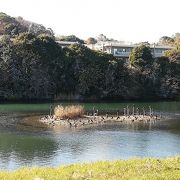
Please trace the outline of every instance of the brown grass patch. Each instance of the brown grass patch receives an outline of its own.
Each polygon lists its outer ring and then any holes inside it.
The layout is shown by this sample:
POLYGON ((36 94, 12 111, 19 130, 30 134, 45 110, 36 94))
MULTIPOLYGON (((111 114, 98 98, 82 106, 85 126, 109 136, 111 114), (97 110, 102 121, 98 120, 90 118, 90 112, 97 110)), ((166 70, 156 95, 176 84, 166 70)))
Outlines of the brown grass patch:
POLYGON ((75 118, 82 117, 84 114, 84 107, 79 105, 72 105, 63 107, 62 105, 59 105, 55 107, 54 111, 54 115, 58 118, 64 119, 71 118, 75 118))

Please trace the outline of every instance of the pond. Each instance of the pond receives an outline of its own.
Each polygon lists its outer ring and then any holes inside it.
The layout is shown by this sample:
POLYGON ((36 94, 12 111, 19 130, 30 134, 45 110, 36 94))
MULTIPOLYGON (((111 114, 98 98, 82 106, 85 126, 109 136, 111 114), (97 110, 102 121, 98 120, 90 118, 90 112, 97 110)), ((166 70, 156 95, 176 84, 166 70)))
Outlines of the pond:
MULTIPOLYGON (((143 107, 148 108, 149 104, 156 111, 161 113, 167 118, 153 123, 135 123, 125 124, 121 123, 111 124, 105 124, 79 129, 75 128, 69 129, 49 130, 39 129, 21 129, 11 126, 6 127, 3 122, 12 121, 16 119, 21 119, 28 116, 30 117, 35 115, 48 114, 49 110, 50 104, 46 103, 42 104, 1 104, 0 107, 0 169, 13 170, 25 166, 57 166, 75 163, 79 163, 90 162, 100 160, 108 160, 127 159, 135 157, 163 157, 180 155, 180 102, 124 102, 122 103, 85 103, 83 104, 86 110, 92 110, 93 107, 103 111, 107 111, 121 109, 128 104, 130 107, 133 104, 138 107, 143 107)), ((67 103, 61 103, 66 105, 67 103)))

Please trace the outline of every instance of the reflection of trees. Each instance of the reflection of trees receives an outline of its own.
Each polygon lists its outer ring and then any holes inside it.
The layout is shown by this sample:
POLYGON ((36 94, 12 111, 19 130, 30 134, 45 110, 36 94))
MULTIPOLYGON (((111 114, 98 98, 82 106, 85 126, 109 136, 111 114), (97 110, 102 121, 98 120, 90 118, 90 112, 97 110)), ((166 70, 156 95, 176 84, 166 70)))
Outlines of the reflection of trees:
POLYGON ((35 158, 42 159, 42 160, 54 154, 54 153, 58 147, 57 146, 56 142, 53 141, 53 139, 42 137, 27 136, 23 135, 22 136, 18 135, 8 134, 1 134, 0 137, 0 160, 6 163, 7 162, 8 163, 11 158, 11 156, 19 161, 30 161, 30 162, 35 158))
POLYGON ((87 138, 86 136, 85 138, 83 132, 82 135, 78 132, 76 133, 68 132, 70 133, 65 133, 64 136, 63 134, 59 140, 59 147, 62 151, 62 153, 66 153, 66 152, 70 153, 73 157, 77 156, 81 154, 83 154, 83 153, 87 148, 88 143, 87 138))
POLYGON ((18 135, 15 133, 1 133, 0 136, 0 165, 7 166, 13 161, 16 164, 26 164, 28 165, 41 163, 51 161, 49 158, 53 158, 51 159, 57 158, 58 155, 61 158, 66 158, 68 153, 68 158, 71 157, 75 158, 78 156, 83 154, 87 148, 88 143, 86 138, 84 139, 82 133, 82 138, 79 133, 75 133, 71 131, 72 132, 56 134, 54 137, 51 133, 50 137, 48 136, 37 136, 22 134, 23 135, 18 135))
POLYGON ((168 123, 170 124, 170 132, 180 136, 180 116, 178 117, 174 117, 174 119, 173 119, 168 120, 172 122, 168 123))
POLYGON ((166 139, 173 140, 175 133, 179 135, 180 120, 175 118, 172 122, 168 121, 158 121, 153 124, 147 123, 137 123, 125 124, 121 123, 117 124, 104 124, 99 126, 91 127, 81 130, 75 129, 64 130, 43 135, 37 132, 36 136, 30 134, 2 133, 0 135, 0 166, 9 166, 13 160, 14 164, 40 165, 44 162, 50 162, 50 164, 63 164, 67 162, 73 162, 77 160, 85 160, 93 158, 112 158, 110 157, 118 158, 134 156, 157 155, 161 155, 161 150, 163 153, 163 145, 166 149, 167 154, 171 152, 179 152, 175 149, 174 151, 171 147, 178 147, 179 145, 176 140, 171 142, 170 140, 171 146, 165 144, 160 140, 166 139), (165 131, 166 132, 165 136, 159 131, 165 131))

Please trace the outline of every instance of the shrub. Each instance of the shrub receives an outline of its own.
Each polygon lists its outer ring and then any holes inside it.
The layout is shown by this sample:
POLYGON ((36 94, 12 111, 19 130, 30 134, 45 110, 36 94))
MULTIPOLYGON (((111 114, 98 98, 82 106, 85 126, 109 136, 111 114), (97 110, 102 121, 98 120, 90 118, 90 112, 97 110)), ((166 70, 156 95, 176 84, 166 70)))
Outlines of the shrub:
POLYGON ((57 105, 59 106, 56 106, 54 110, 54 114, 56 117, 64 119, 69 118, 75 118, 82 117, 84 113, 84 107, 79 105, 73 105, 64 107, 61 105, 57 105))
POLYGON ((129 59, 131 65, 135 66, 142 67, 148 64, 150 64, 153 58, 152 55, 151 50, 149 46, 141 45, 139 46, 138 46, 134 48, 133 49, 130 54, 129 59))

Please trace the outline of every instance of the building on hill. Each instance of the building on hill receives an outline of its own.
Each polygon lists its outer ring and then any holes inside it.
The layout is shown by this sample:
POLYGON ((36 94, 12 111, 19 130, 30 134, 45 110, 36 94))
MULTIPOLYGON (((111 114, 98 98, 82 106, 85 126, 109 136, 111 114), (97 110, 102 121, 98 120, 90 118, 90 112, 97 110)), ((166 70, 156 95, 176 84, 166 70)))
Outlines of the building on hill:
MULTIPOLYGON (((112 54, 116 57, 124 58, 128 58, 130 54, 130 53, 134 47, 138 46, 139 45, 130 44, 132 43, 127 44, 121 43, 99 43, 92 45, 88 45, 89 48, 95 50, 99 50, 107 53, 112 54)), ((174 47, 166 46, 161 46, 153 44, 154 45, 150 45, 151 50, 154 57, 160 57, 164 55, 165 51, 172 49, 174 47)))

